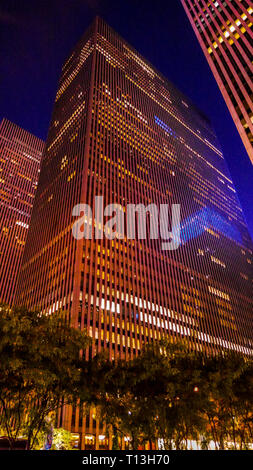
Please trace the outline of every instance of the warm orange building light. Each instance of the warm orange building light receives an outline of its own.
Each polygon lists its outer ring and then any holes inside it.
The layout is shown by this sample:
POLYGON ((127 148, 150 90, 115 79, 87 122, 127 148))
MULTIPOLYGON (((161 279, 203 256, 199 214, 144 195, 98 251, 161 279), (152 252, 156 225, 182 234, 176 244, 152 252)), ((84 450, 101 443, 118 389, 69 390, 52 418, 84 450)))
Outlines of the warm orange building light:
POLYGON ((21 263, 29 226, 31 213, 38 182, 39 171, 44 142, 15 124, 4 118, 0 124, 0 301, 4 303, 12 304, 14 299, 16 288, 17 279, 21 263))
POLYGON ((211 69, 237 128, 252 163, 253 163, 253 81, 252 83, 253 69, 252 61, 253 51, 252 41, 253 35, 252 29, 253 17, 253 5, 251 0, 235 0, 231 1, 219 0, 213 0, 209 1, 201 0, 181 0, 211 69))
MULTIPOLYGON (((232 349, 249 355, 253 353, 251 274, 252 246, 239 202, 225 162, 214 132, 207 118, 163 76, 104 22, 97 18, 64 63, 54 106, 23 263, 18 290, 18 302, 32 307, 40 306, 42 311, 54 315, 60 308, 70 311, 73 324, 78 328, 86 328, 95 341, 88 354, 107 349, 110 358, 134 358, 143 344, 168 335, 175 340, 185 338, 193 348, 210 352, 222 349, 232 349), (181 204, 181 245, 176 251, 162 251, 160 240, 116 239, 75 239, 72 235, 73 218, 72 209, 77 204, 86 202, 92 209, 97 195, 104 195, 104 204, 118 203, 124 206, 129 203, 181 204)), ((58 425, 82 434, 81 447, 88 446, 89 436, 97 436, 106 434, 91 412, 81 414, 79 408, 63 409, 58 425)))

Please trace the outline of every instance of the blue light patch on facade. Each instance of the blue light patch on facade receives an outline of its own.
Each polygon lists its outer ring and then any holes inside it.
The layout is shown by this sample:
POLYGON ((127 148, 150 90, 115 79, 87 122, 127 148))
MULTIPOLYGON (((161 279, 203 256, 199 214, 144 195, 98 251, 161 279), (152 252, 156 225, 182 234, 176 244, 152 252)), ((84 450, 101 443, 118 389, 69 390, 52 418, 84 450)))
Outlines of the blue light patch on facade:
POLYGON ((239 243, 242 243, 241 235, 238 229, 230 223, 222 216, 212 209, 205 207, 198 212, 186 219, 182 222, 180 231, 181 237, 181 241, 184 243, 196 238, 206 231, 206 229, 211 229, 220 233, 226 237, 231 239, 239 243))
POLYGON ((156 116, 154 116, 154 117, 156 124, 157 124, 167 133, 171 136, 177 139, 177 136, 175 132, 166 124, 156 116))

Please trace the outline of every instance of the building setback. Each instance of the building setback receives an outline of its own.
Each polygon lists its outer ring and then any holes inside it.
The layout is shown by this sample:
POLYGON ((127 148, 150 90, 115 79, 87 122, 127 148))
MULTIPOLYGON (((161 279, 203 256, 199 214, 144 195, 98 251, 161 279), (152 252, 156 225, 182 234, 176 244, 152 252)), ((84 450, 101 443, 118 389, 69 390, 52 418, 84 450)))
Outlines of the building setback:
POLYGON ((0 124, 0 301, 11 305, 14 300, 18 276, 22 260, 35 194, 37 188, 40 164, 44 143, 43 141, 4 118, 0 124))
POLYGON ((253 54, 253 47, 252 18, 253 8, 252 1, 248 0, 233 0, 231 1, 219 0, 206 1, 202 0, 181 0, 199 42, 201 46, 223 96, 245 147, 251 161, 253 164, 253 84, 252 80, 253 72, 252 58, 253 54))
MULTIPOLYGON (((75 327, 85 328, 94 339, 90 354, 106 349, 111 360, 118 356, 129 359, 137 354, 142 344, 168 335, 175 339, 186 338, 192 348, 209 352, 219 349, 230 349, 252 355, 252 293, 251 289, 252 259, 252 246, 235 189, 214 132, 207 118, 163 76, 101 19, 96 19, 63 65, 44 154, 39 185, 35 201, 18 290, 18 302, 31 307, 39 306, 43 312, 54 314, 60 309, 68 310, 75 327), (119 203, 124 207, 129 203, 181 205, 181 246, 175 251, 161 250, 161 240, 96 239, 76 240, 72 234, 72 226, 76 219, 71 212, 77 203, 87 203, 94 209, 94 198, 103 195, 105 206, 111 203, 119 203)), ((103 433, 91 412, 86 417, 77 410, 63 409, 59 424, 82 434, 81 446, 104 445, 97 437, 103 433)))

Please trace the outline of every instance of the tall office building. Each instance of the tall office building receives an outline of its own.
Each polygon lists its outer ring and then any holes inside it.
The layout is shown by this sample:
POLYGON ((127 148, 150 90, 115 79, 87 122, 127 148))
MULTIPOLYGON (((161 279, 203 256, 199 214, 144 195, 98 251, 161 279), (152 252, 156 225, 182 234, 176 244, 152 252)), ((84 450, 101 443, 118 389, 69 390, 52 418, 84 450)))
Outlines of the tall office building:
MULTIPOLYGON (((207 118, 161 74, 98 17, 64 63, 56 96, 24 258, 18 290, 18 301, 31 307, 40 306, 42 311, 55 315, 60 308, 70 311, 73 324, 80 328, 86 328, 94 340, 90 353, 107 349, 111 359, 117 357, 130 358, 135 356, 143 343, 168 335, 174 338, 186 338, 194 349, 212 351, 219 349, 233 349, 249 355, 253 353, 251 272, 252 268, 252 246, 239 202, 216 137, 207 118), (95 196, 104 196, 104 206, 117 202, 125 209, 128 204, 157 204, 181 204, 181 245, 176 251, 162 250, 161 239, 139 239, 94 237, 95 196), (93 227, 93 236, 89 239, 75 239, 72 234, 72 227, 77 218, 72 216, 73 206, 86 202, 93 210, 93 217, 85 219, 87 226, 93 227)), ((64 410, 59 423, 76 432, 82 432, 82 446, 92 446, 94 435, 101 434, 99 442, 103 446, 103 434, 91 414, 84 418, 75 410, 64 410)), ((96 230, 100 231, 100 223, 96 218, 96 230)), ((149 217, 146 229, 149 235, 149 217)))
POLYGON ((38 138, 4 118, 0 124, 0 301, 5 303, 12 304, 14 299, 16 289, 17 279, 20 268, 30 220, 31 213, 38 181, 39 171, 41 159, 44 143, 38 138))
POLYGON ((252 62, 253 48, 252 18, 253 8, 252 1, 248 0, 213 0, 209 1, 199 0, 181 0, 193 28, 220 89, 252 163, 253 163, 253 84, 252 80, 253 68, 252 62))

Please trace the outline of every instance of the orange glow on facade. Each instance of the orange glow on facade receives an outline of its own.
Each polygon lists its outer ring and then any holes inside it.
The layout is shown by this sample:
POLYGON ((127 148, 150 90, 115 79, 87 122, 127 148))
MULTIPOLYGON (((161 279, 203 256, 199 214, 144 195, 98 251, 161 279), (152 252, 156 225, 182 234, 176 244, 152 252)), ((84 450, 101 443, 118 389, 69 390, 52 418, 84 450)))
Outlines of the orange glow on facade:
POLYGON ((252 163, 253 163, 253 97, 252 92, 253 88, 252 75, 253 70, 252 61, 253 50, 252 43, 252 38, 253 6, 251 1, 247 0, 235 0, 228 2, 224 0, 214 0, 210 1, 198 0, 181 0, 196 35, 226 103, 252 163))
MULTIPOLYGON (((95 341, 87 355, 106 349, 111 360, 117 357, 129 359, 138 354, 142 344, 168 335, 173 338, 186 338, 193 348, 210 352, 222 349, 233 349, 249 355, 253 353, 251 276, 252 270, 252 246, 235 190, 214 132, 205 116, 165 78, 98 17, 75 48, 63 66, 49 131, 19 283, 17 301, 30 307, 39 306, 45 312, 52 314, 61 309, 69 309, 73 324, 80 329, 85 327, 95 341), (144 240, 108 239, 75 240, 72 234, 73 219, 72 208, 79 203, 87 203, 92 209, 97 195, 103 195, 106 204, 181 204, 182 242, 176 251, 161 251, 160 242, 149 238, 144 240)), ((82 434, 82 448, 97 436, 105 434, 92 412, 82 415, 79 409, 63 409, 59 424, 82 434)))
POLYGON ((35 193, 37 188, 41 158, 44 144, 41 140, 4 118, 0 125, 0 240, 0 300, 5 303, 12 304, 14 299, 18 274, 22 260, 23 253, 28 231, 35 193))

